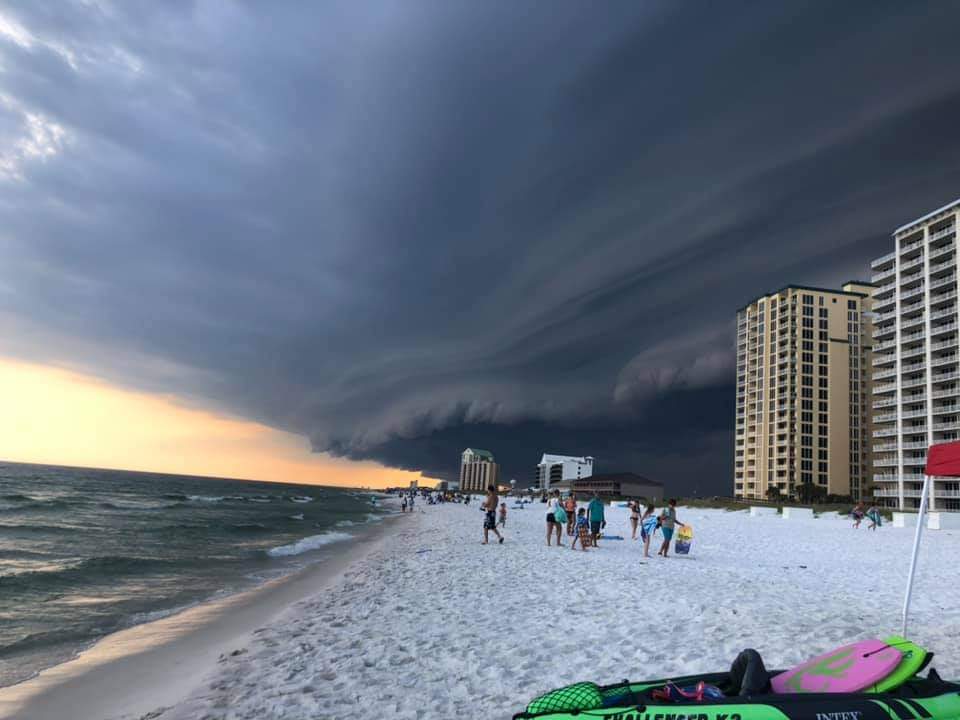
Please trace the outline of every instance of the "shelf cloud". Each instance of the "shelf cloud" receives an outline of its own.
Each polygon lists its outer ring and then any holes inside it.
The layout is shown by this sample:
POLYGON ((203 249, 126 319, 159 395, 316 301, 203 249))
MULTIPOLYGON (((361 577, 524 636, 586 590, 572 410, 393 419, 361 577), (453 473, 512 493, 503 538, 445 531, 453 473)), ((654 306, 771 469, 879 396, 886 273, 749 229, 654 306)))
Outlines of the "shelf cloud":
POLYGON ((527 479, 542 451, 595 455, 599 471, 629 470, 653 476, 680 492, 729 493, 732 469, 733 317, 746 301, 787 284, 830 285, 869 275, 869 259, 888 251, 892 228, 960 195, 960 45, 955 41, 960 8, 942 3, 760 4, 612 3, 560 2, 523 11, 508 3, 292 2, 79 2, 50 9, 26 0, 0 8, 0 354, 91 371, 117 384, 163 393, 301 434, 317 451, 450 477, 467 444, 492 449, 508 476, 527 479))

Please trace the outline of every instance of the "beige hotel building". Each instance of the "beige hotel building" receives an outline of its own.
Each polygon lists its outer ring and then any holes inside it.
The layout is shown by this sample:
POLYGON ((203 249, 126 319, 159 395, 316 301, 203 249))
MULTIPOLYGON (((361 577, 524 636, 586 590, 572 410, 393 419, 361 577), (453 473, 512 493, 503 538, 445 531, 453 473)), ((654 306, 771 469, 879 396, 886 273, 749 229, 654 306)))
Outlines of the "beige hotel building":
POLYGON ((461 455, 460 486, 460 492, 485 492, 490 484, 498 486, 499 467, 492 454, 486 450, 471 448, 466 448, 461 455))
POLYGON ((828 494, 858 498, 870 476, 870 393, 872 284, 848 281, 840 290, 792 286, 758 298, 737 312, 734 495, 743 499, 767 499, 770 488, 776 487, 782 495, 796 497, 801 484, 810 483, 828 494))

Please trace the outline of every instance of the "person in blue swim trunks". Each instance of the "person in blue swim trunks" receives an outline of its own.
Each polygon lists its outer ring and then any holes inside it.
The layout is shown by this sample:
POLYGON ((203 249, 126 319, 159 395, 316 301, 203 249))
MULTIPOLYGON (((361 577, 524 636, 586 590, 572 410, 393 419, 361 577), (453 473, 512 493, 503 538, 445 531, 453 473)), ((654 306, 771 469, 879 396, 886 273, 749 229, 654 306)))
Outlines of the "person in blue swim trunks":
POLYGON ((669 546, 673 536, 674 530, 676 525, 684 526, 684 524, 678 520, 676 512, 676 499, 670 499, 668 505, 663 511, 660 516, 661 524, 660 528, 663 535, 664 539, 658 554, 664 557, 668 557, 669 546))
POLYGON ((591 541, 594 547, 598 548, 598 541, 601 531, 605 525, 604 504, 600 498, 598 493, 594 492, 592 497, 587 507, 587 512, 589 516, 591 536, 591 541))

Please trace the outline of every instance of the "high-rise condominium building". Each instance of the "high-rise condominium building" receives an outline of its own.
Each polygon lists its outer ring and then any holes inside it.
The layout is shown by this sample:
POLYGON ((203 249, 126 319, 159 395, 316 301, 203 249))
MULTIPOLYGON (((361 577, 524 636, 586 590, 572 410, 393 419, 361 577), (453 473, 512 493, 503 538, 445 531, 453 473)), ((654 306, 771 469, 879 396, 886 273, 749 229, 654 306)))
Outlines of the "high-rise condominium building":
MULTIPOLYGON (((928 445, 957 439, 960 428, 960 367, 958 363, 958 288, 956 230, 960 217, 960 199, 893 231, 894 251, 872 261, 874 289, 873 374, 873 437, 874 493, 877 503, 889 507, 918 508, 928 445)), ((955 479, 934 479, 931 506, 939 510, 960 510, 960 486, 955 479)))
POLYGON ((537 467, 537 487, 543 491, 560 488, 570 490, 574 481, 593 476, 594 457, 588 456, 564 456, 548 454, 543 454, 542 458, 537 467))
POLYGON ((468 448, 462 452, 460 476, 460 492, 485 492, 490 484, 497 485, 498 481, 499 467, 495 461, 493 455, 487 450, 468 448))
POLYGON ((734 494, 739 498, 767 499, 776 493, 794 498, 826 494, 859 497, 869 472, 868 424, 871 284, 848 281, 841 290, 791 286, 756 299, 737 313, 737 362, 734 494))

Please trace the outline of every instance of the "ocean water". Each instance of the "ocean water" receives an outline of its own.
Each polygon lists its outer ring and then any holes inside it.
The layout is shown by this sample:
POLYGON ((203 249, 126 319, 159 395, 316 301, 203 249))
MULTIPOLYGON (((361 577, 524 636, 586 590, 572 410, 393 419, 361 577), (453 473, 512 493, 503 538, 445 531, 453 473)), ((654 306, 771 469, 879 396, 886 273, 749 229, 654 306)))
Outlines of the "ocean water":
POLYGON ((386 511, 375 504, 370 493, 336 488, 19 464, 0 462, 0 686, 14 684, 75 655, 79 650, 111 632, 156 619, 211 598, 240 590, 291 572, 322 557, 324 548, 336 541, 349 540, 359 527, 381 520, 386 511))

